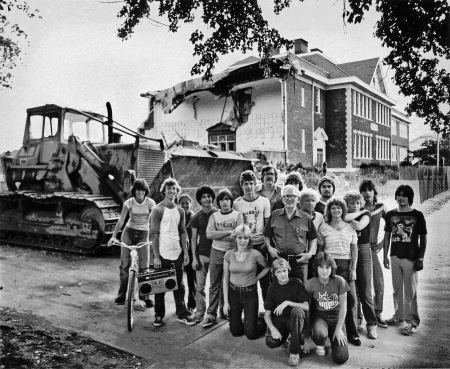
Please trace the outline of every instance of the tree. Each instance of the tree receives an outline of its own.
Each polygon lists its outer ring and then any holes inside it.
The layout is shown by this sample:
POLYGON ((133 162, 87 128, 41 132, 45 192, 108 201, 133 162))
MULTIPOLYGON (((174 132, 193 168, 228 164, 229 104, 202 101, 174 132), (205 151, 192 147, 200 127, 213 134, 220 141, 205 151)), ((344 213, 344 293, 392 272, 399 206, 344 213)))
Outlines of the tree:
MULTIPOLYGON (((423 143, 419 149, 410 152, 413 157, 417 158, 421 158, 421 165, 436 165, 437 161, 437 140, 428 140, 423 143)), ((440 156, 440 165, 444 164, 449 166, 450 162, 450 138, 440 140, 439 154, 440 156)))
MULTIPOLYGON (((445 68, 440 68, 439 61, 450 60, 450 46, 448 36, 448 28, 450 24, 449 13, 450 8, 445 0, 343 0, 343 21, 350 23, 360 23, 373 5, 382 18, 376 25, 375 35, 382 40, 383 45, 391 49, 390 53, 383 61, 395 71, 394 81, 404 95, 412 98, 406 109, 409 114, 414 113, 419 117, 425 118, 425 123, 437 132, 446 135, 450 133, 450 111, 444 111, 450 103, 450 75, 445 68)), ((262 12, 257 0, 187 0, 183 1, 169 0, 124 0, 125 4, 117 15, 125 20, 118 31, 118 36, 124 39, 129 38, 142 18, 150 18, 152 2, 158 6, 158 14, 162 16, 167 15, 171 32, 178 32, 180 22, 191 23, 201 10, 201 20, 213 31, 208 38, 199 30, 194 31, 190 38, 196 56, 200 57, 191 70, 191 75, 203 73, 206 80, 211 77, 214 66, 222 55, 236 51, 246 52, 255 48, 261 57, 262 65, 267 68, 267 63, 271 50, 282 47, 291 48, 293 42, 281 36, 276 29, 270 28, 262 12)), ((278 15, 284 9, 289 7, 293 0, 274 0, 274 13, 278 15)))
POLYGON ((0 0, 0 87, 7 88, 12 88, 11 81, 13 76, 11 72, 17 65, 21 58, 23 43, 27 38, 27 34, 22 30, 18 24, 9 22, 6 14, 16 9, 22 11, 30 18, 35 17, 38 10, 31 11, 29 5, 25 2, 20 2, 17 0, 12 1, 8 0, 0 0))

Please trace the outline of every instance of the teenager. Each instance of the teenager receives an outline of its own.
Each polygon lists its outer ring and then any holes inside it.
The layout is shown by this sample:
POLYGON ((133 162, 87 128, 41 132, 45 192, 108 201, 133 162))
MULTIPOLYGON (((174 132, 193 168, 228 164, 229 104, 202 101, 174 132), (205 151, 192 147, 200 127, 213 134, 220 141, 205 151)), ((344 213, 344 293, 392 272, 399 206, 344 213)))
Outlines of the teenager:
POLYGON ((327 203, 334 194, 335 192, 335 183, 332 177, 328 176, 323 176, 319 181, 318 185, 318 189, 320 194, 320 198, 318 203, 316 205, 314 210, 319 213, 324 214, 326 205, 327 203))

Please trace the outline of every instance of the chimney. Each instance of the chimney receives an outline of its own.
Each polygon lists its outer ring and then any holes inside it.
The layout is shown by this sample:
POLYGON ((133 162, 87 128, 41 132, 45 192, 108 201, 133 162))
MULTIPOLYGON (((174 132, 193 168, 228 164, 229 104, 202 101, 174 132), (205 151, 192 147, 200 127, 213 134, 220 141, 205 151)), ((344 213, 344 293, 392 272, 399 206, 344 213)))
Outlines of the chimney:
POLYGON ((301 39, 296 39, 294 40, 295 48, 294 50, 295 54, 309 53, 308 47, 308 43, 306 40, 299 38, 301 39))
POLYGON ((322 50, 321 50, 318 48, 315 48, 311 49, 311 52, 316 52, 323 53, 322 50))

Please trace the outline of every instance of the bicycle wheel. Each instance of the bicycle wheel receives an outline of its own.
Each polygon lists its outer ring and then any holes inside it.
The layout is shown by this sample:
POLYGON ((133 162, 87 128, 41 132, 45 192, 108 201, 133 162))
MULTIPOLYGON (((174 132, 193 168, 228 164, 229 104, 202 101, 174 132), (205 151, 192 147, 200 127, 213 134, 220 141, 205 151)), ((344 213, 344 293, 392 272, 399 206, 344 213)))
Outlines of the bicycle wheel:
POLYGON ((132 270, 129 273, 128 289, 127 310, 127 320, 128 330, 131 332, 133 328, 134 322, 134 306, 136 282, 136 271, 132 270))

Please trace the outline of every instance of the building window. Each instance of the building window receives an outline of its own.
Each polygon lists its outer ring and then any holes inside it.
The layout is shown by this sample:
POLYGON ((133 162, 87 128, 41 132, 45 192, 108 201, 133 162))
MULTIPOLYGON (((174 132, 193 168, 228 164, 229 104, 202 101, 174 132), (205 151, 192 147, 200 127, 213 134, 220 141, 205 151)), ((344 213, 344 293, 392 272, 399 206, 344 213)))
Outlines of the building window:
POLYGON ((353 92, 353 114, 360 117, 371 120, 372 119, 371 115, 372 111, 371 107, 372 101, 370 98, 358 92, 354 91, 353 92))
POLYGON ((390 114, 390 108, 387 107, 377 102, 376 103, 376 122, 383 125, 390 126, 391 117, 390 114))
POLYGON ((403 138, 408 138, 408 129, 407 125, 403 123, 399 123, 399 136, 403 138))
POLYGON ((305 107, 305 90, 302 86, 301 91, 301 107, 305 107))
POLYGON ((301 131, 301 152, 304 153, 306 152, 305 147, 305 131, 303 128, 301 131))
POLYGON ((393 135, 397 135, 397 123, 394 119, 392 122, 391 129, 391 134, 393 135))
POLYGON ((209 143, 220 147, 222 151, 235 151, 235 135, 227 135, 223 134, 221 135, 211 134, 209 137, 209 143))
POLYGON ((391 161, 393 162, 397 162, 397 145, 392 145, 391 150, 391 161))
POLYGON ((316 113, 320 113, 320 99, 321 95, 320 90, 319 88, 315 87, 315 111, 316 113))
POLYGON ((353 131, 353 159, 372 159, 372 135, 373 134, 359 131, 353 131))
POLYGON ((376 136, 376 159, 379 160, 390 160, 390 139, 386 137, 382 136, 376 136))
POLYGON ((400 163, 401 162, 407 160, 408 156, 408 153, 407 148, 399 146, 399 153, 398 158, 400 163))

